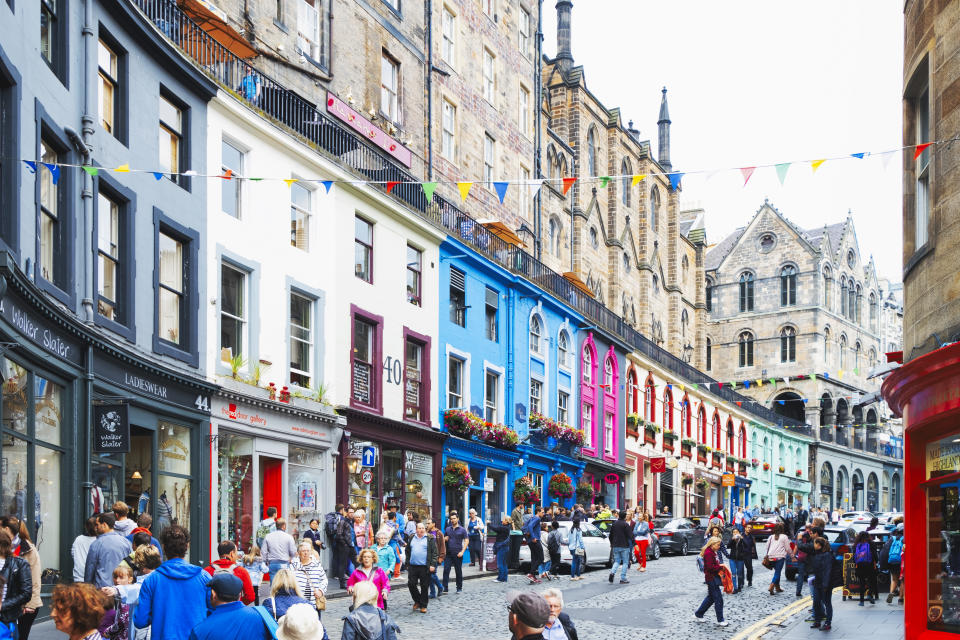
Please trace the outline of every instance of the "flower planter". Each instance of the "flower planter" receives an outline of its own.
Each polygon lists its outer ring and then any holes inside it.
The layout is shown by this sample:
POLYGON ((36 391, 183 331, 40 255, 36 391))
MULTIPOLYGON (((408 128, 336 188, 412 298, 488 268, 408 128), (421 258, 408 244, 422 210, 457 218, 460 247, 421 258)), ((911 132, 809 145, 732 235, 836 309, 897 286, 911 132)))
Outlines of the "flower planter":
POLYGON ((644 443, 654 445, 656 444, 656 433, 648 429, 644 429, 644 443))
POLYGON ((444 423, 449 433, 459 437, 485 443, 499 448, 514 449, 519 443, 519 437, 516 431, 504 425, 487 422, 473 414, 462 410, 450 410, 444 413, 444 423))
POLYGON ((692 459, 692 447, 687 444, 681 444, 681 448, 680 453, 681 457, 685 457, 688 459, 692 459))
POLYGON ((566 473, 558 473, 552 476, 548 484, 548 492, 552 497, 565 499, 571 497, 574 493, 574 487, 571 479, 566 473))
POLYGON ((674 448, 673 441, 664 440, 663 445, 663 450, 666 452, 672 453, 674 452, 674 448))
POLYGON ((725 468, 726 466, 726 471, 731 472, 735 471, 734 470, 734 464, 732 460, 728 459, 726 461, 725 468))
POLYGON ((698 450, 697 457, 697 459, 698 463, 705 464, 707 463, 707 460, 706 455, 698 450))
POLYGON ((632 437, 638 440, 640 435, 638 430, 634 427, 628 425, 626 429, 626 437, 632 437))
POLYGON ((743 477, 747 477, 747 469, 744 467, 740 467, 738 474, 743 477))

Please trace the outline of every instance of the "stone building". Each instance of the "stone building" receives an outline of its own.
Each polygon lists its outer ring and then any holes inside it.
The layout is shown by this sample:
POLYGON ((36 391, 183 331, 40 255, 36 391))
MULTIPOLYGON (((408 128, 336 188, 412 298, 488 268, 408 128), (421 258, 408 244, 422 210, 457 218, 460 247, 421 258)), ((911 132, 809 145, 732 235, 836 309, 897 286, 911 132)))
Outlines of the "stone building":
POLYGON ((881 301, 880 318, 880 329, 879 333, 881 353, 889 353, 903 350, 903 283, 891 283, 888 279, 882 278, 879 280, 881 301))

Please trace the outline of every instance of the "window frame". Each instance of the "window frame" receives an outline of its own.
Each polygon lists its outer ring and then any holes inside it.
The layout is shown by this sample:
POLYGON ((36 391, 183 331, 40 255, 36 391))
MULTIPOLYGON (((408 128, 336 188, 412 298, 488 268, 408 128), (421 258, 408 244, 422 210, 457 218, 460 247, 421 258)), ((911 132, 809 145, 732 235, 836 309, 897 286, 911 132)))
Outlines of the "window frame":
MULTIPOLYGON (((913 162, 914 166, 915 200, 914 205, 914 253, 924 248, 931 240, 930 228, 931 224, 931 198, 930 180, 932 173, 930 169, 931 159, 931 150, 928 146, 913 162)), ((928 79, 924 77, 913 99, 914 107, 913 121, 915 144, 921 144, 930 142, 930 88, 928 79)), ((925 64, 921 70, 927 69, 925 64)))
POLYGON ((457 105, 448 99, 443 97, 443 103, 441 109, 441 156, 450 161, 456 163, 457 139, 457 105), (451 121, 447 122, 449 113, 451 121))
POLYGON ((494 105, 496 100, 496 54, 489 48, 484 45, 481 60, 481 95, 489 104, 494 105))
POLYGON ((466 360, 458 355, 448 352, 447 357, 446 380, 446 409, 466 409, 465 380, 465 372, 467 365, 466 360), (455 393, 451 388, 451 382, 454 376, 450 376, 451 366, 455 362, 459 368, 459 393, 455 393), (451 401, 452 397, 459 398, 455 406, 451 401))
POLYGON ((531 29, 533 23, 531 12, 521 5, 519 9, 518 28, 518 48, 524 58, 528 60, 532 58, 531 47, 532 38, 531 29))
POLYGON ((356 212, 354 228, 355 229, 354 240, 355 255, 354 264, 354 274, 356 278, 373 285, 374 279, 374 265, 375 225, 372 221, 356 212), (366 278, 357 271, 356 249, 362 246, 367 253, 368 265, 368 273, 366 278), (359 239, 356 232, 356 225, 357 221, 361 221, 368 226, 370 233, 370 239, 368 244, 359 239))
POLYGON ((750 331, 743 331, 738 334, 737 340, 738 342, 738 368, 750 368, 754 366, 754 360, 755 338, 754 334, 750 331))
MULTIPOLYGON (((38 45, 38 51, 43 61, 65 87, 69 88, 69 46, 68 39, 70 31, 69 19, 70 15, 68 4, 66 0, 40 0, 39 4, 41 9, 45 6, 49 8, 54 16, 54 26, 51 32, 51 41, 55 40, 56 47, 49 59, 44 56, 38 45)), ((37 38, 39 42, 43 38, 37 38)))
POLYGON ((457 15, 447 5, 443 5, 441 13, 441 59, 452 68, 456 68, 456 47, 457 15), (448 33, 448 25, 450 28, 450 33, 448 33))
POLYGON ((569 402, 571 394, 568 390, 563 389, 559 389, 557 397, 557 421, 563 424, 568 424, 569 412, 569 402))
POLYGON ((199 286, 198 259, 200 239, 198 231, 187 227, 166 216, 161 209, 153 207, 154 233, 154 323, 152 340, 154 353, 165 355, 184 362, 195 368, 199 366, 198 341, 199 297, 199 286), (177 240, 183 245, 183 276, 186 283, 180 313, 180 330, 183 337, 179 343, 174 343, 159 336, 160 284, 160 260, 159 249, 161 232, 177 240))
MULTIPOLYGON (((129 104, 127 88, 128 70, 128 52, 110 32, 105 29, 102 23, 98 25, 98 77, 101 81, 105 79, 101 75, 103 71, 99 64, 99 45, 104 45, 115 55, 117 68, 115 77, 109 77, 106 79, 112 81, 114 91, 113 110, 113 124, 112 131, 108 132, 116 139, 126 146, 128 144, 129 104)), ((98 118, 103 106, 98 93, 98 118)), ((100 125, 103 130, 102 119, 100 125)))
POLYGON ((403 358, 402 369, 403 417, 405 421, 431 427, 432 413, 430 405, 431 391, 431 378, 430 374, 431 358, 431 337, 413 331, 404 325, 403 332, 403 358), (407 356, 406 352, 408 343, 413 343, 420 347, 420 370, 419 405, 408 405, 406 392, 408 381, 407 356), (409 406, 417 406, 420 413, 420 418, 412 418, 407 416, 407 411, 409 406))
POLYGON ((712 339, 709 337, 706 338, 705 353, 705 371, 712 371, 712 339))
POLYGON ((544 382, 537 377, 531 376, 530 379, 528 405, 529 410, 527 414, 538 413, 543 414, 543 402, 544 382))
POLYGON ((567 371, 571 371, 570 356, 571 352, 570 348, 571 340, 569 332, 562 326, 558 332, 557 341, 557 360, 558 368, 567 371))
POLYGON ((322 377, 322 358, 320 354, 322 341, 322 305, 323 301, 322 292, 309 291, 300 286, 292 284, 287 287, 287 366, 286 377, 290 386, 313 389, 317 387, 322 377), (293 337, 293 320, 291 312, 292 300, 294 296, 304 299, 308 302, 311 315, 311 327, 308 328, 310 352, 309 362, 311 371, 294 370, 292 364, 290 356, 294 341, 299 342, 306 342, 302 339, 293 337), (310 387, 304 387, 294 382, 292 378, 294 373, 308 375, 312 383, 310 387))
POLYGON ((381 116, 390 122, 399 125, 401 121, 401 65, 400 61, 389 53, 386 49, 381 49, 381 56, 380 83, 380 99, 378 108, 381 116), (386 69, 386 63, 393 72, 391 79, 393 83, 392 87, 384 84, 384 72, 386 69), (390 104, 387 105, 393 113, 384 110, 384 100, 385 93, 390 96, 390 104))
POLYGON ((406 269, 407 279, 406 292, 407 302, 418 307, 422 307, 422 299, 423 277, 422 269, 423 259, 423 251, 407 242, 406 249, 407 247, 406 269), (410 281, 411 277, 415 278, 416 284, 416 289, 411 297, 411 292, 410 281), (411 261, 411 252, 415 253, 416 261, 411 261))
MULTIPOLYGON (((329 72, 330 67, 331 37, 329 25, 329 0, 314 0, 320 6, 312 5, 316 16, 316 21, 313 26, 313 39, 302 37, 300 27, 300 17, 299 8, 296 22, 297 32, 296 50, 307 60, 325 72, 329 72), (310 51, 304 50, 301 39, 311 45, 310 51)), ((287 30, 284 26, 282 29, 285 33, 287 30)), ((283 25, 282 21, 276 21, 283 25)), ((278 4, 278 14, 280 8, 278 4)))
MULTIPOLYGON (((58 252, 62 257, 63 272, 59 285, 55 274, 53 279, 49 280, 42 275, 41 256, 41 222, 44 214, 41 197, 41 174, 49 169, 38 164, 34 178, 34 189, 36 213, 35 222, 37 232, 35 240, 34 281, 43 290, 73 310, 76 306, 76 276, 73 268, 75 249, 73 240, 76 236, 76 204, 77 198, 73 197, 76 187, 76 178, 74 167, 61 166, 57 187, 57 217, 60 233, 58 252)), ((46 141, 57 153, 57 162, 71 165, 75 158, 73 149, 64 131, 56 125, 37 99, 35 103, 36 113, 35 157, 41 159, 41 142, 46 141)))
POLYGON ((248 150, 244 148, 226 136, 221 136, 221 175, 226 175, 226 171, 231 171, 231 175, 230 179, 224 178, 221 190, 221 212, 238 220, 243 219, 242 207, 243 205, 243 183, 242 179, 244 172, 244 166, 248 150), (224 199, 223 194, 227 185, 231 186, 235 194, 234 199, 235 213, 230 213, 224 209, 224 199), (224 146, 228 146, 239 154, 239 167, 229 167, 224 159, 224 146))
POLYGON ((529 350, 532 355, 542 357, 544 349, 544 332, 545 326, 538 313, 533 313, 530 317, 528 324, 529 350))
POLYGON ((487 188, 492 190, 496 175, 496 139, 488 133, 484 133, 484 140, 483 169, 483 180, 487 188))
MULTIPOLYGON (((290 184, 291 238, 290 246, 296 249, 309 253, 310 249, 311 222, 313 215, 314 200, 315 190, 301 183, 305 181, 298 179, 290 184), (294 197, 295 189, 303 189, 307 196, 308 200, 308 208, 305 209, 296 203, 294 197), (304 230, 305 246, 299 246, 299 231, 296 230, 299 223, 299 216, 302 216, 304 220, 305 232, 304 230)), ((371 279, 372 277, 372 241, 371 243, 371 279)))
POLYGON ((383 401, 382 366, 381 368, 383 343, 382 339, 384 322, 383 317, 369 312, 352 303, 350 309, 350 387, 349 406, 378 414, 383 414, 383 401), (358 321, 363 322, 373 327, 372 361, 368 363, 371 367, 370 382, 370 403, 365 403, 357 399, 354 393, 355 381, 356 341, 356 333, 355 328, 358 321))
MULTIPOLYGON (((0 211, 20 212, 22 167, 19 161, 21 145, 21 97, 22 83, 20 74, 0 48, 0 211)), ((20 237, 20 215, 2 215, 0 219, 0 247, 9 251, 15 256, 19 257, 20 237)))
POLYGON ((518 123, 521 134, 528 138, 530 137, 531 121, 530 115, 531 91, 521 83, 519 85, 518 104, 519 108, 518 123))
POLYGON ((484 313, 485 335, 487 340, 499 344, 499 292, 488 286, 485 289, 484 313), (492 296, 496 298, 497 303, 495 306, 490 304, 492 296))
POLYGON ((96 240, 92 249, 94 266, 93 271, 95 303, 94 323, 122 336, 131 342, 135 342, 135 257, 136 193, 132 190, 122 186, 105 172, 99 172, 94 179, 94 194, 93 236, 96 240), (103 191, 118 207, 118 229, 119 258, 117 262, 117 287, 123 299, 115 302, 115 307, 122 309, 121 320, 110 319, 99 312, 99 223, 99 195, 103 191))
POLYGON ((494 423, 499 423, 502 419, 502 398, 503 396, 501 388, 503 379, 503 370, 493 366, 488 363, 484 363, 483 412, 483 416, 485 420, 494 423), (492 388, 494 389, 496 396, 493 403, 492 412, 488 414, 490 409, 489 394, 491 376, 495 382, 492 388))
POLYGON ((789 363, 796 362, 796 342, 797 332, 795 328, 791 326, 787 326, 782 328, 780 332, 780 363, 789 363))
POLYGON ((251 271, 244 267, 222 256, 219 265, 219 291, 217 308, 218 338, 218 364, 226 364, 229 368, 230 362, 223 359, 223 352, 228 346, 224 345, 222 336, 224 319, 240 323, 240 349, 235 353, 231 348, 231 357, 245 356, 249 366, 250 356, 249 351, 245 351, 243 347, 249 347, 251 340, 250 322, 251 282, 251 271), (223 282, 225 270, 231 271, 240 276, 241 300, 239 316, 224 310, 224 289, 223 282))
POLYGON ((466 284, 466 272, 451 265, 450 271, 448 295, 449 309, 450 314, 449 321, 457 326, 466 328, 467 307, 466 284), (454 281, 453 273, 460 274, 464 286, 460 287, 454 281), (455 302, 463 303, 455 306, 455 302))
POLYGON ((797 270, 795 266, 788 264, 782 267, 780 271, 780 306, 795 306, 797 294, 797 270))
POLYGON ((191 157, 190 150, 191 110, 186 103, 176 98, 174 93, 161 84, 158 97, 158 114, 157 119, 158 127, 177 137, 177 159, 178 165, 175 172, 165 174, 170 181, 187 191, 191 191, 190 176, 182 175, 190 169, 190 161, 191 157), (181 122, 179 131, 174 130, 169 123, 164 122, 159 112, 159 106, 160 100, 164 100, 179 111, 181 122))
POLYGON ((755 275, 750 271, 744 271, 739 278, 739 312, 744 313, 753 312, 755 309, 755 275))

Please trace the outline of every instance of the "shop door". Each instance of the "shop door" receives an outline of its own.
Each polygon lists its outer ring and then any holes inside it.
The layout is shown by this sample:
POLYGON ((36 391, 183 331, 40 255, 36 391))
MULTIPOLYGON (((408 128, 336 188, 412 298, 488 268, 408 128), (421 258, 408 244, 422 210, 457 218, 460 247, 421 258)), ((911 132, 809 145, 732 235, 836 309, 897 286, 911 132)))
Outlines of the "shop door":
POLYGON ((284 460, 267 456, 261 454, 260 459, 260 519, 267 518, 267 508, 276 507, 278 516, 283 516, 283 468, 284 460))
POLYGON ((506 483, 504 472, 487 470, 487 478, 492 481, 492 490, 486 493, 486 504, 485 511, 478 511, 478 514, 482 514, 486 522, 492 522, 499 524, 501 520, 506 514, 506 505, 504 491, 506 483))

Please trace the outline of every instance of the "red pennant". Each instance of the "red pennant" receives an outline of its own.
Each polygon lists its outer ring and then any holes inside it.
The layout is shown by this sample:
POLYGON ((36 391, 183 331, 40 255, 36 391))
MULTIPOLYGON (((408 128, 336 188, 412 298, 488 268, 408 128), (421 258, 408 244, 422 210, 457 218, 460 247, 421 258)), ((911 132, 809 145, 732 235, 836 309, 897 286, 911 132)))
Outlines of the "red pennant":
POLYGON ((756 168, 757 167, 744 167, 739 169, 744 179, 744 187, 748 183, 756 168))
POLYGON ((567 178, 563 178, 563 194, 566 195, 569 190, 574 183, 578 179, 575 177, 571 177, 567 178))
POLYGON ((738 407, 741 407, 742 405, 742 401, 737 401, 736 403, 738 407))
POLYGON ((913 159, 916 160, 923 152, 934 143, 924 143, 916 145, 913 159))
POLYGON ((390 194, 391 190, 399 183, 397 181, 388 181, 387 183, 386 192, 390 194))
POLYGON ((720 382, 718 382, 718 389, 722 389, 724 383, 720 382))
POLYGON ((228 180, 232 179, 232 177, 233 173, 231 169, 226 169, 224 173, 221 177, 224 179, 228 180))

